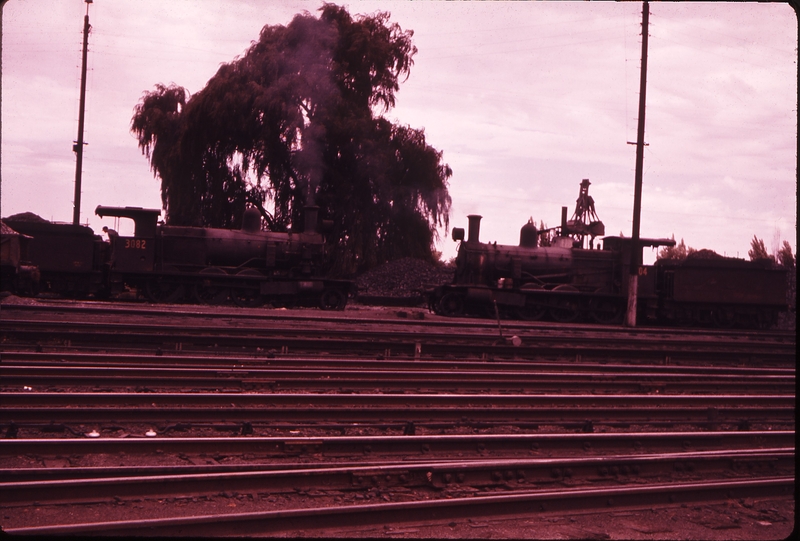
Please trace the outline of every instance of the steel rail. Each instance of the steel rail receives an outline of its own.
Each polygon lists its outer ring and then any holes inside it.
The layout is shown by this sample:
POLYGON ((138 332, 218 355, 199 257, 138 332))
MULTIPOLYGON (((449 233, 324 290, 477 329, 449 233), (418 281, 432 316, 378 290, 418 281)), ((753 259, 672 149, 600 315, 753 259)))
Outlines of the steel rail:
MULTIPOLYGON (((390 466, 405 467, 411 465, 418 467, 422 464, 442 464, 449 465, 482 462, 486 463, 487 458, 483 456, 469 458, 458 452, 462 456, 438 459, 427 454, 417 458, 391 458, 368 460, 360 456, 346 460, 336 460, 332 457, 326 457, 325 461, 309 462, 271 460, 267 462, 257 462, 242 464, 222 464, 218 463, 151 466, 117 466, 111 467, 97 466, 0 468, 0 483, 16 483, 30 481, 41 481, 149 477, 165 478, 169 476, 220 474, 247 472, 260 472, 308 470, 319 469, 323 464, 328 468, 381 468, 390 466)), ((736 462, 731 462, 730 467, 752 470, 757 465, 753 462, 738 459, 751 457, 756 458, 767 453, 778 454, 779 458, 790 455, 794 457, 795 447, 755 449, 725 449, 724 453, 735 453, 736 462)), ((611 476, 630 474, 633 470, 611 466, 601 473, 611 476)), ((696 472, 697 468, 690 461, 678 467, 676 471, 696 472)), ((708 452, 696 453, 673 453, 684 459, 690 455, 707 456, 708 452)), ((513 458, 494 457, 494 463, 510 464, 513 458)), ((548 460, 567 460, 568 456, 559 456, 548 460)), ((627 455, 613 455, 608 458, 621 459, 627 455)), ((671 453, 662 452, 651 456, 665 456, 671 453)), ((378 478, 374 482, 379 483, 384 479, 378 478)), ((559 472, 552 470, 551 477, 559 472)), ((557 478, 567 472, 561 471, 557 478)), ((182 459, 187 460, 187 456, 183 454, 182 459)), ((718 457, 723 454, 716 450, 718 457)), ((642 457, 641 454, 628 456, 642 457)))
POLYGON ((388 491, 401 487, 412 489, 442 489, 450 487, 499 488, 511 491, 519 489, 540 489, 568 482, 594 486, 638 483, 669 478, 681 480, 742 477, 790 475, 794 473, 794 449, 661 454, 653 456, 623 456, 580 458, 555 458, 438 462, 356 467, 328 467, 284 470, 144 476, 36 481, 0 482, 0 505, 7 506, 101 502, 116 498, 159 497, 190 494, 195 495, 234 491, 261 495, 317 489, 334 490, 366 490, 375 488, 388 491))
MULTIPOLYGON (((203 465, 191 464, 152 466, 122 466, 110 467, 96 466, 5 468, 0 469, 0 483, 14 483, 32 481, 40 482, 45 481, 91 479, 153 477, 165 478, 180 475, 213 474, 245 472, 288 471, 318 469, 321 463, 279 461, 275 460, 268 463, 229 464, 207 464, 203 465)), ((358 460, 326 460, 325 464, 331 467, 345 468, 366 467, 381 467, 389 465, 416 464, 423 462, 423 459, 411 460, 365 460, 358 456, 358 460)), ((429 457, 424 463, 433 463, 429 457)))
POLYGON ((402 374, 449 374, 454 377, 493 376, 500 378, 528 377, 534 375, 541 377, 606 377, 615 379, 668 378, 690 378, 714 380, 741 380, 788 381, 795 378, 795 369, 725 367, 697 367, 631 364, 556 362, 493 362, 443 361, 337 360, 309 358, 257 360, 257 362, 243 362, 242 358, 221 359, 214 357, 195 360, 218 361, 210 365, 184 357, 163 357, 164 361, 151 362, 158 357, 148 356, 133 356, 129 360, 98 353, 94 359, 86 361, 71 361, 64 355, 50 356, 51 360, 15 360, 13 356, 3 355, 0 367, 9 376, 27 371, 31 373, 47 374, 82 370, 88 376, 97 375, 107 371, 122 373, 148 372, 180 373, 194 377, 201 377, 206 374, 232 375, 289 377, 294 373, 314 374, 321 373, 344 376, 365 374, 403 377, 402 374), (181 359, 188 362, 173 362, 181 359))
MULTIPOLYGON (((40 429, 54 428, 63 423, 97 426, 101 423, 146 423, 157 427, 175 423, 240 423, 244 434, 245 427, 262 426, 266 428, 311 428, 324 422, 337 424, 329 430, 339 430, 378 423, 378 428, 411 423, 422 426, 447 422, 461 427, 482 424, 509 426, 582 424, 588 432, 599 426, 618 426, 633 423, 656 426, 683 423, 713 427, 722 422, 742 426, 752 423, 771 423, 781 426, 795 426, 795 405, 751 407, 733 405, 721 407, 686 406, 637 408, 596 406, 586 407, 496 407, 489 405, 478 407, 466 404, 462 406, 409 408, 401 405, 376 407, 367 403, 362 405, 280 406, 214 408, 209 406, 173 407, 154 405, 104 407, 5 407, 0 410, 0 421, 5 427, 38 425, 40 429)), ((361 397, 365 395, 355 394, 350 397, 361 397)))
POLYGON ((457 518, 520 516, 536 516, 542 513, 562 513, 580 510, 636 509, 725 500, 738 497, 759 498, 764 497, 779 498, 792 497, 795 481, 794 476, 745 480, 661 484, 657 485, 586 489, 543 490, 530 493, 394 503, 343 506, 218 515, 63 525, 6 529, 9 535, 79 535, 83 534, 185 536, 273 535, 280 533, 302 534, 308 531, 330 530, 351 531, 358 526, 397 523, 436 523, 457 518))
POLYGON ((117 366, 163 369, 186 368, 225 370, 237 369, 250 370, 264 368, 294 370, 300 368, 333 371, 347 370, 362 371, 418 371, 423 370, 459 372, 490 370, 495 373, 510 372, 528 372, 534 370, 555 372, 592 373, 600 372, 629 374, 633 371, 653 376, 676 373, 699 376, 716 374, 748 379, 752 376, 796 376, 796 368, 756 367, 733 364, 729 366, 710 366, 661 363, 657 364, 623 363, 608 361, 590 362, 574 356, 559 362, 530 360, 496 361, 458 359, 397 360, 383 354, 380 359, 356 359, 349 357, 308 357, 258 354, 246 356, 242 355, 236 356, 177 354, 154 351, 148 354, 111 354, 107 352, 41 352, 0 350, 0 357, 4 365, 65 367, 80 366, 91 368, 101 368, 117 366))
POLYGON ((789 382, 795 378, 795 370, 751 369, 744 371, 737 369, 693 370, 680 367, 592 364, 593 370, 587 370, 585 365, 576 370, 574 363, 517 363, 513 368, 503 367, 496 368, 496 364, 474 363, 470 367, 454 368, 451 363, 403 363, 404 367, 395 367, 389 362, 375 362, 358 369, 351 368, 349 362, 317 368, 314 360, 308 361, 308 367, 303 360, 297 360, 290 365, 276 367, 271 363, 260 366, 175 366, 150 363, 144 367, 138 364, 111 366, 103 363, 87 364, 68 364, 60 362, 60 356, 56 356, 57 362, 17 362, 4 357, 0 369, 0 374, 5 378, 18 377, 22 375, 38 375, 60 377, 74 374, 85 377, 95 377, 110 373, 123 375, 130 374, 135 377, 146 374, 170 377, 202 378, 211 377, 251 377, 274 378, 316 377, 322 374, 351 379, 395 378, 399 379, 416 376, 479 379, 495 377, 510 380, 518 378, 583 378, 625 380, 639 381, 644 378, 655 378, 680 380, 690 378, 714 381, 741 380, 745 374, 748 381, 757 380, 783 382, 789 382))
POLYGON ((401 459, 417 457, 455 458, 460 452, 464 457, 515 456, 521 457, 561 455, 591 456, 600 453, 641 453, 724 450, 728 449, 793 447, 795 442, 795 431, 762 431, 571 433, 371 436, 303 437, 205 437, 201 438, 165 437, 26 439, 0 438, 0 457, 10 457, 24 455, 44 456, 115 455, 122 453, 129 457, 169 454, 193 456, 203 453, 219 456, 235 456, 252 455, 253 460, 266 459, 272 460, 298 457, 331 460, 360 455, 368 459, 379 457, 393 457, 401 459))
POLYGON ((521 392, 618 392, 658 392, 672 394, 706 393, 710 390, 754 394, 794 392, 796 377, 787 375, 751 375, 745 379, 737 374, 694 374, 677 371, 657 374, 637 371, 622 374, 615 372, 552 372, 535 370, 497 373, 489 370, 450 371, 438 370, 339 370, 259 368, 183 368, 60 366, 3 363, 0 367, 0 385, 7 390, 26 386, 37 389, 47 386, 68 387, 71 392, 106 384, 115 387, 180 388, 191 389, 208 388, 304 390, 385 389, 402 389, 509 390, 521 392))
MULTIPOLYGON (((28 405, 58 408, 72 408, 82 406, 126 405, 140 407, 186 407, 199 405, 221 409, 303 407, 308 409, 330 407, 387 409, 392 408, 422 409, 435 408, 501 408, 505 409, 554 408, 605 408, 626 409, 637 408, 656 410, 664 407, 707 408, 780 408, 795 405, 795 394, 751 395, 715 395, 711 394, 667 395, 616 394, 612 395, 588 394, 478 394, 332 394, 299 393, 289 394, 253 393, 148 393, 98 392, 76 393, 41 392, 3 392, 4 404, 13 404, 15 408, 28 405)), ((2 405, 0 412, 15 409, 2 405)))

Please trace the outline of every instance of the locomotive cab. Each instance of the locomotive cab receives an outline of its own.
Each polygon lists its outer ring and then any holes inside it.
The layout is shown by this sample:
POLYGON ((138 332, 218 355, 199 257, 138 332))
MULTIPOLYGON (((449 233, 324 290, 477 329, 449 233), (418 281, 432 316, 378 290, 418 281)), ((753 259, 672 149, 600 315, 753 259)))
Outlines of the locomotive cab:
POLYGON ((113 207, 97 206, 95 213, 101 217, 131 218, 135 225, 133 236, 120 236, 114 230, 104 229, 108 234, 111 247, 111 254, 109 266, 112 271, 125 272, 152 272, 155 262, 157 221, 161 211, 157 209, 146 209, 139 207, 113 207))

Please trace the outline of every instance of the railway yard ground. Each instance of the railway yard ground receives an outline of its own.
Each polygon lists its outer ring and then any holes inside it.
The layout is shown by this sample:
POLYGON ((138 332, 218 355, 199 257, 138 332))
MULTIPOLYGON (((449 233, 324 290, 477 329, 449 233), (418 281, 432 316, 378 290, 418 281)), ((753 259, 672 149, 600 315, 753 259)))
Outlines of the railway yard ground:
POLYGON ((535 539, 786 539, 795 531, 796 337, 795 330, 714 330, 443 318, 418 307, 348 305, 341 313, 307 309, 242 308, 119 302, 86 302, 6 296, 0 307, 0 511, 3 532, 14 535, 239 536, 374 538, 535 539))

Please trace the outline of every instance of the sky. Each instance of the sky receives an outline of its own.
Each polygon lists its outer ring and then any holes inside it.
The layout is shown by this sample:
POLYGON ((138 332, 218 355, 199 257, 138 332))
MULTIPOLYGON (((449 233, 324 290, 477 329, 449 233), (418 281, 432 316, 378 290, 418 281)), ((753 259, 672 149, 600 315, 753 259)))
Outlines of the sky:
MULTIPOLYGON (((632 235, 634 176, 640 76, 642 3, 638 2, 451 2, 382 0, 340 2, 354 15, 388 11, 403 30, 413 30, 417 52, 409 77, 400 84, 396 107, 382 114, 394 122, 425 130, 427 140, 452 168, 450 228, 467 226, 467 214, 482 214, 481 241, 517 245, 520 227, 530 219, 558 226, 563 205, 572 216, 582 178, 591 179, 590 194, 608 235, 632 235)), ((787 239, 796 254, 797 164, 797 17, 785 3, 652 3, 650 11, 641 237, 683 239, 687 246, 745 259, 754 234, 773 252, 787 239)), ((161 208, 160 186, 129 128, 135 105, 158 84, 179 84, 193 94, 202 89, 221 65, 243 55, 265 25, 286 25, 298 13, 318 14, 320 1, 214 0, 96 0, 88 6, 90 22, 82 184, 81 221, 98 232, 114 219, 94 216, 96 205, 161 208)), ((52 221, 72 222, 76 156, 71 147, 77 138, 83 20, 88 5, 82 0, 8 0, 2 11, 2 153, 0 165, 0 216, 30 211, 52 221)), ((441 229, 437 246, 445 260, 454 256, 457 244, 441 229)), ((645 248, 644 261, 651 264, 657 252, 645 248)), ((133 225, 119 224, 121 234, 133 225)))

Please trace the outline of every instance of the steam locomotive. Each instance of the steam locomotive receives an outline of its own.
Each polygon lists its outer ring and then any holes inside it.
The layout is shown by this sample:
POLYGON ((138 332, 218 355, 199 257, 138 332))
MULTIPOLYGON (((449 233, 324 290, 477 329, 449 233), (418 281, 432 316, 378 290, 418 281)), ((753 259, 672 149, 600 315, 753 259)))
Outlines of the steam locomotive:
MULTIPOLYGON (((479 242, 481 215, 470 215, 466 240, 464 228, 454 228, 452 238, 459 242, 453 283, 428 291, 429 308, 439 315, 452 316, 468 315, 529 320, 548 319, 559 322, 585 320, 608 324, 621 322, 627 306, 632 239, 615 236, 602 237, 602 247, 594 247, 594 238, 604 233, 604 226, 596 217, 593 200, 588 196, 588 181, 584 179, 573 219, 567 220, 567 207, 562 207, 561 226, 541 231, 530 221, 521 228, 519 246, 479 242)), ((658 324, 766 328, 774 324, 780 311, 786 310, 786 271, 775 267, 771 260, 748 261, 723 257, 705 250, 681 260, 660 259, 653 265, 642 265, 638 267, 637 322, 658 324)), ((675 246, 675 240, 641 238, 639 247, 675 246)))
POLYGON ((304 207, 304 229, 299 232, 261 231, 261 213, 255 208, 246 209, 241 230, 172 226, 157 223, 161 210, 130 207, 97 206, 97 216, 133 219, 134 236, 122 236, 107 228, 108 241, 86 226, 54 223, 17 216, 4 219, 5 224, 21 237, 24 252, 20 258, 38 268, 38 290, 78 297, 91 295, 102 297, 132 289, 154 302, 194 301, 207 304, 220 304, 230 300, 239 306, 254 307, 269 302, 278 305, 315 305, 325 310, 343 310, 355 286, 353 281, 335 279, 323 276, 325 241, 318 225, 318 207, 304 207))

